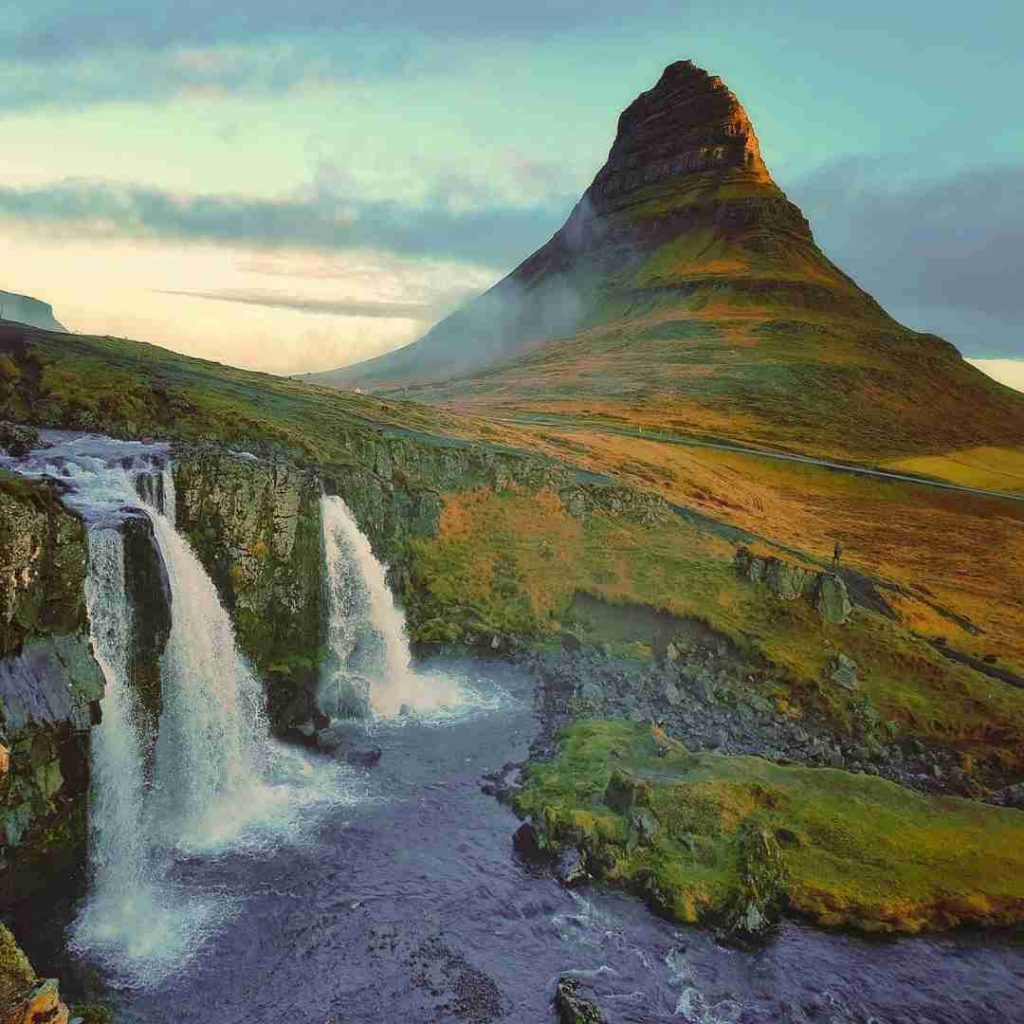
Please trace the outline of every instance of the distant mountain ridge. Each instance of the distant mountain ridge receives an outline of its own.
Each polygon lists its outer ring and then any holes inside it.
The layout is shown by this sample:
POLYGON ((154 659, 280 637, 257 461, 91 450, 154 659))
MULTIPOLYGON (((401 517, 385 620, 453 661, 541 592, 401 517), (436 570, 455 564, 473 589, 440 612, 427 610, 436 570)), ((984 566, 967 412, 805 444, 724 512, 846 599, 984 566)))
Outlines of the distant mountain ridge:
POLYGON ((51 304, 29 296, 0 290, 0 320, 4 320, 24 324, 46 330, 66 332, 66 328, 56 319, 51 304))
POLYGON ((500 282, 405 348, 359 364, 311 376, 317 383, 397 393, 480 412, 602 417, 835 453, 897 452, 1024 438, 1024 399, 970 367, 943 339, 905 329, 818 249, 806 218, 770 177, 748 114, 723 82, 687 60, 669 65, 653 88, 643 93, 624 110, 607 160, 559 232, 500 282))

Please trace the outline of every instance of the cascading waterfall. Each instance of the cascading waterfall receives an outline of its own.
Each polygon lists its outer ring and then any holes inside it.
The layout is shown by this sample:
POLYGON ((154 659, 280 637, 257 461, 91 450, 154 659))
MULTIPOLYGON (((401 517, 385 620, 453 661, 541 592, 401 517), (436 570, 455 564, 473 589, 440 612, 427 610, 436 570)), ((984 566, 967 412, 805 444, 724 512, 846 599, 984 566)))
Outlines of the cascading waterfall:
POLYGON ((71 937, 74 947, 101 957, 140 981, 157 979, 187 956, 226 907, 185 893, 174 877, 174 851, 219 847, 253 833, 249 826, 284 828, 291 835, 309 805, 346 797, 336 772, 314 772, 303 757, 269 742, 261 685, 236 648, 232 623, 200 561, 174 525, 176 499, 170 462, 164 446, 50 432, 45 439, 51 444, 9 467, 32 478, 59 478, 67 485, 63 500, 82 515, 88 529, 89 552, 87 600, 94 651, 107 681, 100 724, 91 733, 93 780, 90 808, 91 892, 71 937), (133 614, 126 597, 126 570, 121 526, 127 515, 147 515, 170 586, 171 629, 160 666, 162 703, 151 784, 145 778, 142 737, 129 672, 133 614))
POLYGON ((131 631, 131 612, 126 598, 123 541, 120 533, 114 528, 99 528, 88 531, 89 555, 86 595, 94 652, 106 679, 102 722, 92 730, 90 739, 94 798, 90 810, 93 899, 91 911, 82 921, 79 932, 101 942, 127 931, 138 934, 138 922, 152 917, 152 894, 147 875, 147 849, 143 828, 144 789, 141 747, 128 678, 128 655, 131 631))
POLYGON ((167 517, 153 510, 151 516, 156 540, 168 574, 172 603, 172 625, 162 662, 162 711, 156 750, 154 774, 155 805, 154 826, 168 843, 191 847, 219 842, 237 828, 250 808, 247 799, 260 781, 260 752, 267 739, 261 686, 235 647, 232 625, 212 582, 187 542, 179 535, 167 517))
POLYGON ((366 701, 375 714, 391 716, 405 708, 422 710, 457 701, 459 688, 451 681, 435 675, 418 674, 413 670, 404 617, 387 584, 385 567, 379 562, 343 499, 337 496, 324 496, 321 503, 325 565, 329 605, 329 639, 330 657, 321 687, 321 702, 327 712, 339 718, 358 710, 359 700, 366 701))

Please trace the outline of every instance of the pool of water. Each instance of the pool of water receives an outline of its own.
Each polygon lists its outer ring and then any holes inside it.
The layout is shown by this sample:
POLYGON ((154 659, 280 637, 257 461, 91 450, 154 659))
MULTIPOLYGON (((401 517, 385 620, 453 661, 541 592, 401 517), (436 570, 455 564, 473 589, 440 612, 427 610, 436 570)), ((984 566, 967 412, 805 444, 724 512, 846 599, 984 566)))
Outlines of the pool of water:
POLYGON ((202 907, 188 951, 158 972, 63 952, 63 934, 80 908, 80 889, 20 909, 17 926, 40 970, 60 975, 69 998, 107 998, 118 1007, 118 1020, 153 1024, 212 1021, 222 1024, 344 1024, 507 1021, 534 1024, 555 1020, 550 1000, 559 975, 576 974, 612 1022, 701 1022, 705 1024, 868 1024, 975 1024, 1024 1020, 1024 948, 988 937, 918 938, 876 943, 788 923, 768 948, 751 953, 722 948, 706 932, 661 921, 629 897, 596 889, 575 893, 526 869, 512 853, 516 817, 481 790, 481 776, 525 755, 533 728, 530 680, 501 664, 467 662, 432 666, 453 676, 471 697, 456 710, 366 727, 367 738, 384 750, 379 765, 365 770, 296 754, 291 767, 292 805, 228 845, 176 858, 169 881, 183 909, 202 907))

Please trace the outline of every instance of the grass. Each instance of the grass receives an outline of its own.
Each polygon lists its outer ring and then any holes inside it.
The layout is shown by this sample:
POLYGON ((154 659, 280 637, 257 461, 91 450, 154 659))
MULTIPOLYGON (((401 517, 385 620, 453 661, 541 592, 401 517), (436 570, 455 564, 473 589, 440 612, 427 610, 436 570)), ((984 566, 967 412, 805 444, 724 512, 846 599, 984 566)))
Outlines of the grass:
MULTIPOLYGON (((654 528, 602 513, 574 518, 554 492, 536 494, 510 489, 503 492, 480 490, 446 495, 437 536, 412 542, 410 619, 415 639, 481 642, 510 634, 543 642, 568 627, 585 634, 590 626, 595 639, 609 639, 615 631, 579 617, 577 595, 591 595, 618 609, 645 608, 674 617, 681 632, 684 620, 698 620, 729 639, 759 671, 769 698, 798 714, 801 707, 813 707, 846 724, 852 712, 850 694, 823 680, 829 660, 842 650, 861 668, 860 699, 868 698, 880 717, 899 734, 951 746, 979 764, 992 759, 1004 769, 1024 766, 1024 692, 950 661, 906 627, 860 607, 846 624, 826 624, 807 600, 785 601, 738 577, 732 563, 734 545, 676 517, 654 528)), ((649 648, 656 637, 651 633, 628 638, 649 648)))
POLYGON ((823 561, 829 559, 835 539, 842 539, 847 564, 896 588, 884 592, 909 628, 928 637, 942 637, 952 646, 1024 674, 1024 503, 950 492, 911 483, 887 482, 807 465, 615 434, 596 423, 585 426, 521 426, 522 435, 531 434, 536 450, 569 457, 586 468, 659 493, 668 499, 823 561))
POLYGON ((822 925, 850 927, 869 932, 919 932, 967 924, 1012 925, 1024 920, 1024 815, 1017 811, 994 808, 961 799, 925 797, 880 779, 836 770, 778 766, 758 758, 691 753, 644 725, 617 721, 584 720, 573 723, 563 735, 554 761, 530 766, 516 807, 539 823, 555 841, 579 843, 595 851, 606 881, 656 895, 660 906, 681 921, 715 921, 742 887, 741 835, 753 824, 777 838, 785 867, 785 893, 792 910, 822 925), (604 795, 614 770, 647 786, 649 807, 661 826, 649 842, 631 841, 628 817, 609 807, 604 795))
POLYGON ((14 325, 1 325, 0 336, 0 417, 42 426, 101 431, 116 436, 151 436, 189 440, 206 439, 280 447, 315 462, 349 462, 353 435, 368 429, 438 439, 467 437, 487 441, 495 434, 484 424, 410 403, 339 391, 180 355, 152 345, 123 339, 51 333, 14 325))
POLYGON ((1024 493, 1024 447, 1007 447, 981 446, 941 454, 920 456, 892 461, 886 464, 886 468, 945 480, 967 486, 1013 493, 1024 493))

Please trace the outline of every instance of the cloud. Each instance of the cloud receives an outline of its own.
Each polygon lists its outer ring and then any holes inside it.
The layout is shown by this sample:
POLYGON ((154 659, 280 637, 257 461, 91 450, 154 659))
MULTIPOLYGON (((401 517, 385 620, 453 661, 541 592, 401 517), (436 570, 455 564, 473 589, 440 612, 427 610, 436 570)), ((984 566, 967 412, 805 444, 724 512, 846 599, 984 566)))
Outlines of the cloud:
POLYGON ((431 321, 437 318, 439 308, 426 303, 417 303, 386 301, 342 301, 301 297, 289 297, 260 292, 224 291, 194 291, 158 289, 161 295, 179 296, 305 312, 345 316, 431 321))
POLYGON ((831 165, 794 184, 788 191, 808 216, 825 251, 893 312, 906 311, 936 333, 965 334, 972 347, 987 354, 1023 352, 1024 342, 1019 325, 1024 315, 1024 211, 1024 164, 978 167, 930 180, 901 180, 889 161, 849 160, 831 165))
POLYGON ((1024 392, 1024 360, 1012 359, 969 359, 970 363, 994 379, 1010 387, 1024 392))
MULTIPOLYGON (((486 36, 537 38, 555 32, 607 23, 621 14, 621 5, 611 0, 523 0, 515 4, 482 4, 473 0, 438 0, 428 4, 420 0, 344 0, 223 0, 214 4, 206 0, 100 0, 88 3, 67 4, 66 0, 39 0, 6 18, 0 37, 21 56, 48 59, 120 45, 155 51, 181 45, 207 45, 210 41, 231 42, 274 35, 345 33, 364 31, 393 31, 409 38, 414 35, 475 37, 486 36)), ((650 0, 631 7, 633 14, 670 10, 668 0, 650 0)))
POLYGON ((321 189, 299 199, 265 200, 226 195, 181 197, 158 189, 89 181, 67 181, 37 188, 0 188, 0 220, 52 231, 63 229, 74 235, 85 231, 95 237, 155 238, 243 244, 270 248, 287 246, 331 250, 376 249, 404 256, 425 256, 504 266, 517 262, 550 236, 563 218, 566 210, 553 201, 542 206, 457 209, 446 196, 436 196, 419 207, 396 202, 349 199, 321 189))

